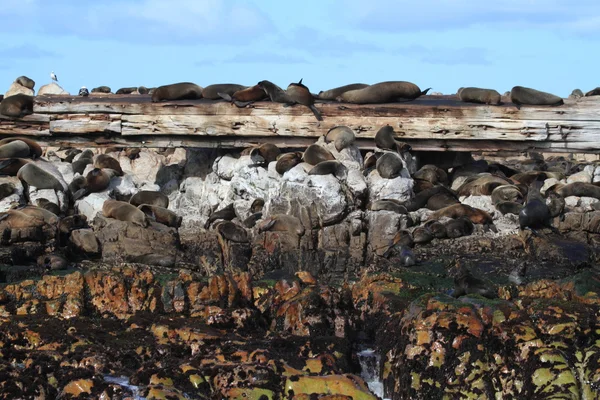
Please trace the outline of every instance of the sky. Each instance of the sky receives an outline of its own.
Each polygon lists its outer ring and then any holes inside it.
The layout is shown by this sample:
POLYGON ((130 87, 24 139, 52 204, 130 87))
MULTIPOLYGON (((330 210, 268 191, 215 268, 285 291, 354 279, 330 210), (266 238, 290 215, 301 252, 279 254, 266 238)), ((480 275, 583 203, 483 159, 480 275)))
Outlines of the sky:
POLYGON ((37 81, 35 89, 50 82, 50 71, 55 72, 62 87, 74 95, 82 87, 110 86, 115 91, 121 87, 140 86, 153 87, 177 82, 190 81, 203 86, 216 83, 235 83, 251 85, 266 79, 284 87, 301 79, 314 93, 350 83, 374 83, 391 80, 410 81, 425 89, 449 94, 464 86, 494 88, 503 94, 517 84, 567 97, 575 87, 587 91, 599 86, 600 36, 600 0, 588 0, 319 0, 288 1, 265 0, 0 0, 0 91, 4 92, 18 76, 25 75, 37 81))

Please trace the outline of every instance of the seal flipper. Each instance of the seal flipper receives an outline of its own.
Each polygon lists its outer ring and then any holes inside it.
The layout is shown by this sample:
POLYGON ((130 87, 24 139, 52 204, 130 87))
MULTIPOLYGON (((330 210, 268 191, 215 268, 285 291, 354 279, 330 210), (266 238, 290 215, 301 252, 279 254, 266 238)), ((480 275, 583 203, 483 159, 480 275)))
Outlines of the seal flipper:
POLYGON ((88 195, 89 193, 87 188, 82 188, 78 190, 72 195, 73 202, 74 201, 76 201, 83 197, 88 195))
POLYGON ((427 94, 432 88, 430 88, 432 87, 428 88, 422 91, 421 92, 419 96, 422 96, 427 94))
POLYGON ((233 105, 234 104, 239 108, 244 108, 254 103, 254 101, 243 102, 237 101, 233 101, 233 105))
POLYGON ((221 97, 223 99, 230 102, 233 102, 233 100, 231 96, 229 94, 218 92, 217 95, 221 97))
POLYGON ((15 163, 17 160, 13 158, 8 158, 10 159, 7 159, 0 161, 0 173, 5 168, 15 163))
POLYGON ((323 121, 323 119, 320 112, 314 105, 310 105, 309 107, 315 116, 318 121, 323 121))

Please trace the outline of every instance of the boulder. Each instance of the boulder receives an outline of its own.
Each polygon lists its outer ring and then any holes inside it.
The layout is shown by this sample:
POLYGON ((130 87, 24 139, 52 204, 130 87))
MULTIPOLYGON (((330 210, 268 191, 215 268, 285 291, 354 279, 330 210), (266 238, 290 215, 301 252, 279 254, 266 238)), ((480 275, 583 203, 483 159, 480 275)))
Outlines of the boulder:
POLYGON ((21 85, 17 82, 13 82, 6 93, 4 94, 4 98, 5 98, 18 94, 24 94, 30 96, 34 96, 34 90, 21 85))
POLYGON ((38 96, 47 95, 69 95, 69 92, 65 91, 61 86, 54 82, 52 82, 52 83, 44 85, 38 90, 38 96))

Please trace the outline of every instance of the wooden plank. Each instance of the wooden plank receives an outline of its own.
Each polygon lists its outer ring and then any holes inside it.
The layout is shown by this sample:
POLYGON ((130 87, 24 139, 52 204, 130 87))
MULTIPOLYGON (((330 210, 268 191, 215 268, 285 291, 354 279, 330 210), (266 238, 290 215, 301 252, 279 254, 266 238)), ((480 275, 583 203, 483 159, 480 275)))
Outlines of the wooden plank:
POLYGON ((102 133, 106 132, 116 134, 121 134, 121 116, 116 114, 63 114, 61 115, 53 116, 49 124, 50 133, 54 135, 57 134, 79 134, 102 133))
POLYGON ((4 116, 0 114, 0 135, 16 135, 37 136, 50 135, 49 126, 50 116, 41 114, 33 114, 17 119, 4 116))

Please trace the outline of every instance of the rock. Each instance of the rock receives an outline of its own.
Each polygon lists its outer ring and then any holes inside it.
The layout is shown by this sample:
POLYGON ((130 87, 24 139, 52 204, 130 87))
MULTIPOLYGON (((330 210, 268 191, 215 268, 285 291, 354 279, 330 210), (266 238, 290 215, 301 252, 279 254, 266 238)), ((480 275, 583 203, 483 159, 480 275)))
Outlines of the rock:
POLYGON ((92 221, 96 216, 96 215, 102 211, 102 207, 105 201, 111 198, 109 195, 109 191, 105 191, 97 193, 92 193, 85 197, 76 201, 75 204, 75 208, 79 214, 85 215, 88 221, 92 221))
POLYGON ((89 256, 97 255, 100 253, 100 249, 98 241, 92 229, 79 229, 71 232, 69 240, 71 245, 73 246, 73 249, 82 253, 89 256))
POLYGON ((347 178, 346 183, 350 190, 352 194, 355 204, 359 208, 363 206, 367 198, 369 190, 367 183, 361 170, 353 169, 349 169, 347 178))
POLYGON ((414 181, 409 177, 399 177, 392 179, 385 179, 380 177, 376 170, 373 170, 367 177, 367 183, 369 187, 369 201, 373 202, 380 199, 394 199, 400 201, 406 201, 413 197, 413 193, 414 181))
POLYGON ((54 82, 52 82, 52 83, 41 86, 38 91, 38 96, 49 95, 69 95, 69 92, 65 91, 61 86, 54 82))
POLYGON ((6 177, 0 177, 0 184, 11 184, 15 187, 15 191, 10 195, 0 200, 0 212, 4 212, 10 210, 15 203, 19 204, 23 195, 23 186, 18 178, 14 177, 4 176, 6 177))
POLYGON ((107 262, 122 261, 169 267, 174 265, 178 251, 179 236, 176 229, 167 227, 161 224, 151 222, 147 229, 131 223, 98 216, 93 220, 94 231, 102 248, 102 259, 107 262))
POLYGON ((238 169, 245 165, 249 165, 253 164, 250 156, 241 156, 240 158, 236 158, 231 155, 227 154, 227 155, 217 158, 213 165, 213 170, 217 175, 220 178, 224 180, 231 180, 238 169))
POLYGON ((462 197, 459 199, 462 204, 465 204, 475 208, 483 210, 489 213, 494 219, 502 214, 497 211, 496 207, 492 204, 491 196, 485 195, 480 196, 474 196, 462 197))
POLYGON ((543 185, 541 189, 540 188, 540 193, 545 196, 548 189, 559 182, 556 178, 550 178, 545 180, 543 185))
POLYGON ((465 183, 468 178, 468 176, 460 176, 458 177, 452 181, 451 188, 452 190, 456 191, 465 183))
POLYGON ((368 227, 368 239, 367 256, 371 256, 375 254, 379 256, 383 255, 392 243, 393 238, 399 230, 408 228, 413 224, 408 215, 399 214, 391 211, 367 211, 366 216, 368 227))
POLYGON ((584 170, 574 174, 567 177, 567 183, 579 182, 590 183, 592 182, 592 176, 589 172, 584 170))
MULTIPOLYGON (((109 186, 107 189, 108 192, 112 192, 118 197, 123 197, 127 198, 138 192, 140 190, 154 190, 152 189, 140 189, 136 188, 134 176, 127 174, 120 177, 113 177, 110 182, 109 186)), ((150 187, 160 189, 157 185, 146 185, 143 187, 150 187)))
POLYGON ((6 93, 4 94, 4 98, 5 98, 18 94, 24 94, 30 96, 34 96, 34 90, 21 85, 17 82, 13 82, 6 93))

